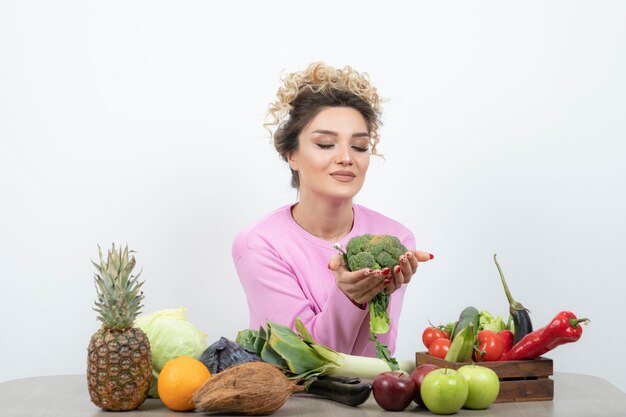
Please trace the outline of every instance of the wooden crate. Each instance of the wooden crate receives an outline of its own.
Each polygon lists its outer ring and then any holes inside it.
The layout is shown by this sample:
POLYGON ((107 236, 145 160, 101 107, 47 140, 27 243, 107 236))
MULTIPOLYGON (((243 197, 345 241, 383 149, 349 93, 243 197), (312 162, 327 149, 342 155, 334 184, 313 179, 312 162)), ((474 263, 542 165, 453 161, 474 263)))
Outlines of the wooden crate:
MULTIPOLYGON (((553 363, 551 359, 541 357, 533 360, 482 362, 476 365, 488 367, 495 371, 500 380, 500 392, 495 402, 549 401, 553 399, 554 389, 554 381, 549 377, 553 375, 553 363)), ((431 356, 424 352, 416 352, 416 365, 427 364, 433 364, 443 368, 445 367, 455 369, 468 364, 467 362, 450 362, 431 356)))

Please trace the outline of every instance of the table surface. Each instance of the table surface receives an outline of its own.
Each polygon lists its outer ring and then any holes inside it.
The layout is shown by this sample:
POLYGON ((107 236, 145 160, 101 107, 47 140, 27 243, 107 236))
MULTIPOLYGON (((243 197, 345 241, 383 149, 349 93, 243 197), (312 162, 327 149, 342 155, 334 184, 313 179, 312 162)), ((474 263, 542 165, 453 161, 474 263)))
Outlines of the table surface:
MULTIPOLYGON (((461 410, 455 415, 481 417, 481 416, 540 417, 544 416, 591 417, 626 416, 626 394, 602 378, 580 374, 556 373, 553 377, 555 384, 554 401, 546 401, 493 404, 488 410, 461 410)), ((0 383, 0 416, 5 417, 23 416, 36 417, 48 417, 52 416, 75 417, 96 416, 106 414, 90 402, 85 375, 65 375, 21 379, 0 383)), ((387 415, 395 417, 418 414, 425 415, 434 415, 422 407, 411 405, 403 412, 388 413, 378 407, 371 395, 367 402, 358 407, 352 407, 321 398, 298 394, 290 398, 284 406, 272 415, 277 417, 282 416, 378 416, 387 415)), ((168 410, 158 399, 149 399, 136 411, 123 413, 124 417, 180 416, 184 414, 168 410)))

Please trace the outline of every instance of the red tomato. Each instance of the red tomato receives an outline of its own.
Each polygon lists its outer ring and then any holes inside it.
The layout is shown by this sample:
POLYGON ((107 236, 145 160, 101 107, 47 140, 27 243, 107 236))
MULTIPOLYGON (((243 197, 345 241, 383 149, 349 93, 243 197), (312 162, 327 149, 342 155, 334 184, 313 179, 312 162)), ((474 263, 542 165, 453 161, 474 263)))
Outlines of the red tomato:
POLYGON ((444 338, 440 338, 431 343, 429 347, 428 353, 433 356, 437 357, 441 359, 445 359, 445 357, 449 350, 451 342, 449 339, 444 338))
POLYGON ((444 332, 439 329, 435 327, 430 326, 425 329, 422 334, 422 340, 426 348, 429 348, 432 343, 436 340, 440 338, 446 338, 444 332))
POLYGON ((478 333, 477 338, 479 346, 479 351, 475 351, 474 356, 474 360, 478 362, 481 361, 497 361, 501 356, 503 352, 503 345, 502 340, 499 334, 490 330, 483 330, 478 333))

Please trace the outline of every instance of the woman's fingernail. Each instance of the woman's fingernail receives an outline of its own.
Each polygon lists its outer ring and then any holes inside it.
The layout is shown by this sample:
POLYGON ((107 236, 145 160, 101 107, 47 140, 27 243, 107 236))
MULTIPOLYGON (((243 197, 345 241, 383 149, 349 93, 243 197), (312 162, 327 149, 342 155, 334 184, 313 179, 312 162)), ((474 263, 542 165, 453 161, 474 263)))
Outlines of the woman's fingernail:
POLYGON ((434 255, 429 253, 430 260, 431 259, 435 258, 434 257, 434 255))
POLYGON ((330 261, 327 266, 327 267, 330 271, 331 269, 330 261))
POLYGON ((397 264, 394 268, 394 272, 397 273, 400 271, 401 267, 398 265, 397 264))
POLYGON ((383 275, 386 275, 390 273, 391 272, 390 268, 386 267, 381 271, 383 275))
POLYGON ((389 278, 384 281, 384 285, 386 286, 390 284, 392 280, 392 278, 389 278))

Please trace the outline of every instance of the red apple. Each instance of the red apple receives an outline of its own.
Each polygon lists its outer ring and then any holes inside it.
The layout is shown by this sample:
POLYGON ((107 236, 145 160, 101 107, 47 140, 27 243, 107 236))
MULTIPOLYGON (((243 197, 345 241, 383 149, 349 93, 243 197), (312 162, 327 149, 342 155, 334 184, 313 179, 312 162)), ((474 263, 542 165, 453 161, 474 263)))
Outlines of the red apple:
POLYGON ((422 406, 424 405, 420 392, 421 384, 424 378, 427 374, 433 370, 440 368, 433 364, 421 364, 410 373, 410 376, 416 386, 416 389, 414 399, 415 403, 422 406))
POLYGON ((380 407, 388 411, 402 411, 410 404, 414 397, 416 389, 415 384, 409 375, 404 372, 398 371, 392 371, 388 372, 384 372, 375 377, 372 386, 373 394, 376 401, 380 407))

